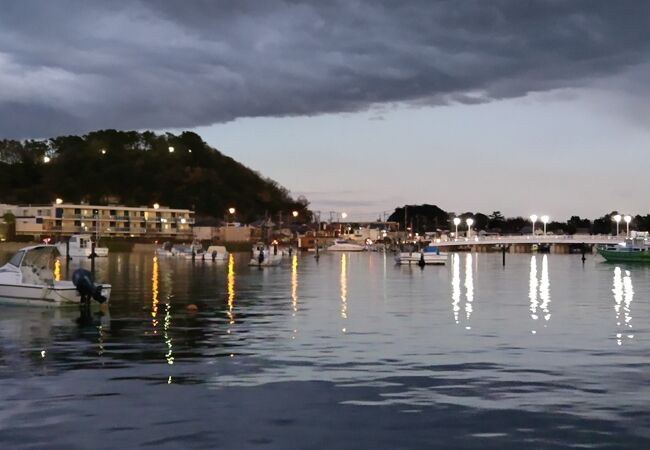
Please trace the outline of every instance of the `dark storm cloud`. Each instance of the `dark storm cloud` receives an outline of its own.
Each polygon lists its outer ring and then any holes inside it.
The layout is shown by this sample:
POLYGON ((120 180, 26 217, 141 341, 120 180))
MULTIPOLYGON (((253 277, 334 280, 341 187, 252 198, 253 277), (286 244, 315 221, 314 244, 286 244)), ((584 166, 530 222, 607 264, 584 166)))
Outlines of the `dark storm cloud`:
POLYGON ((650 42, 650 2, 621 0, 547 1, 370 1, 197 1, 155 0, 135 2, 46 1, 8 1, 0 9, 0 137, 33 137, 85 131, 98 128, 152 129, 199 126, 244 117, 299 115, 361 110, 381 103, 406 102, 417 104, 474 103, 524 95, 528 92, 589 85, 592 81, 643 67, 648 62, 650 42))

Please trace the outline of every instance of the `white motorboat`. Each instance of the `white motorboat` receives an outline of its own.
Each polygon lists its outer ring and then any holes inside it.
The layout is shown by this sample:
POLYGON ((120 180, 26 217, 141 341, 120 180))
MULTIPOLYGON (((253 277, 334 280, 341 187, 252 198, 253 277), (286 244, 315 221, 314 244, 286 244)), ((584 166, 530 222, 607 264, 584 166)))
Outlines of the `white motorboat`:
POLYGON ((229 254, 225 246, 210 245, 206 251, 203 255, 205 260, 216 261, 224 261, 228 260, 229 254))
POLYGON ((262 242, 258 242, 253 246, 252 251, 252 258, 258 258, 261 251, 263 251, 265 255, 276 255, 281 257, 290 256, 293 252, 291 248, 285 249, 287 248, 280 247, 276 240, 271 245, 267 245, 262 242))
MULTIPOLYGON (((53 245, 38 245, 22 248, 4 266, 0 267, 0 303, 18 305, 57 306, 80 304, 81 299, 80 292, 72 281, 55 279, 54 268, 57 254, 57 247, 53 245)), ((111 285, 107 284, 90 285, 93 293, 107 301, 110 296, 111 285)))
POLYGON ((420 251, 400 252, 396 257, 396 262, 399 264, 409 265, 413 264, 420 265, 442 265, 446 264, 448 257, 448 253, 440 252, 438 247, 434 246, 428 246, 420 251))
POLYGON ((276 266, 281 264, 283 257, 282 253, 278 251, 277 245, 273 247, 267 247, 262 243, 258 243, 252 250, 251 261, 250 259, 249 266, 254 266, 263 267, 276 266))
POLYGON ((202 244, 198 241, 194 241, 191 245, 185 245, 173 246, 171 250, 172 254, 175 256, 186 259, 202 259, 202 255, 204 251, 202 244))
POLYGON ((172 242, 166 242, 161 246, 156 248, 155 252, 156 256, 163 257, 167 257, 174 256, 173 247, 173 246, 172 242))
MULTIPOLYGON (((55 245, 62 257, 67 255, 66 251, 69 246, 70 256, 73 257, 90 257, 92 250, 92 242, 91 235, 87 234, 77 234, 70 236, 68 244, 67 246, 65 242, 60 242, 55 245)), ((104 257, 108 256, 108 247, 99 247, 95 246, 95 255, 99 257, 104 257)))
POLYGON ((352 241, 344 240, 335 240, 333 244, 327 248, 327 251, 337 251, 350 252, 363 251, 367 250, 366 246, 356 243, 352 241))

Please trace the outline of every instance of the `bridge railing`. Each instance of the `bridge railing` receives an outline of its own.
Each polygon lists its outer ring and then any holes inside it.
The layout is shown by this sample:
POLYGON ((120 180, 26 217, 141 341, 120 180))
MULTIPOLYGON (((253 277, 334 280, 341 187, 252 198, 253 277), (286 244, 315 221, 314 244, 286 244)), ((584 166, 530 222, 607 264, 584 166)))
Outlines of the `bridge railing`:
POLYGON ((622 236, 606 235, 510 235, 503 235, 499 236, 477 236, 456 238, 445 240, 439 239, 435 239, 433 243, 440 246, 451 245, 509 244, 527 244, 558 243, 614 243, 623 241, 626 238, 622 236))

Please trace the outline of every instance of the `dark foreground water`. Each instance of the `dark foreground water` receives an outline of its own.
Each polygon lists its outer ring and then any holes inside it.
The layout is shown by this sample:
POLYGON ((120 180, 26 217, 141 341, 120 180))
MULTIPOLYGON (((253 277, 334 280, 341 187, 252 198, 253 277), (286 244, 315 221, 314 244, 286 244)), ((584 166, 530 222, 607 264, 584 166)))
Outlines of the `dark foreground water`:
POLYGON ((650 266, 619 266, 601 262, 595 255, 582 264, 579 255, 509 255, 505 269, 498 254, 456 254, 446 267, 409 268, 393 266, 392 258, 379 254, 324 254, 318 264, 310 253, 297 256, 281 267, 259 270, 246 267, 247 255, 237 255, 230 263, 218 264, 159 259, 143 254, 114 254, 98 264, 99 277, 114 284, 110 310, 88 327, 76 323, 77 311, 0 306, 0 448, 89 449, 156 448, 390 449, 413 448, 648 448, 650 444, 650 266))

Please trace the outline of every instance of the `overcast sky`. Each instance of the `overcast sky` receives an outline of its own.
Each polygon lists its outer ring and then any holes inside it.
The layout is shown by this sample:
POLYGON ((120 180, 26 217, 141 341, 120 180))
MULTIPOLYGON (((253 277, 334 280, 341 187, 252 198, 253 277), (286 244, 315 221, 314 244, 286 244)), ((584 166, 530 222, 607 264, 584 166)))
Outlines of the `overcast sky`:
POLYGON ((648 116, 650 61, 650 2, 621 0, 471 1, 225 1, 20 1, 4 0, 0 12, 0 138, 47 137, 104 128, 171 130, 194 129, 202 134, 208 143, 311 200, 314 208, 372 218, 401 204, 429 202, 455 212, 499 209, 507 215, 546 213, 563 220, 570 212, 593 217, 614 209, 632 213, 649 212, 647 185, 650 162, 648 116))

